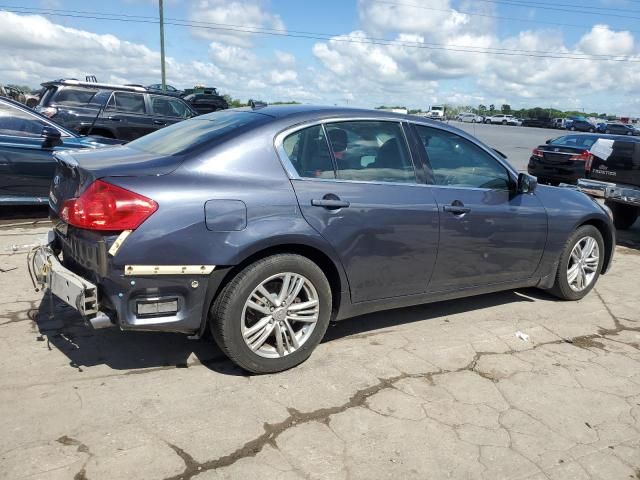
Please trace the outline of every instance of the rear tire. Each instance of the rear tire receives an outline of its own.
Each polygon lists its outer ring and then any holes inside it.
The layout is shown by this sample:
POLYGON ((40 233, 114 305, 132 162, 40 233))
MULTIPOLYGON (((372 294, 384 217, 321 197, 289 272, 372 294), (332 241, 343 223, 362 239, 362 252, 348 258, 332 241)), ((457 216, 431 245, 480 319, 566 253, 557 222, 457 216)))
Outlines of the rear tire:
POLYGON ((579 300, 588 294, 595 285, 601 272, 605 254, 604 243, 601 233, 597 228, 591 225, 584 225, 575 230, 567 241, 559 262, 554 285, 549 292, 561 299, 573 301, 579 300))
POLYGON ((616 202, 605 202, 606 206, 611 209, 614 219, 614 223, 617 229, 622 230, 627 230, 635 223, 638 217, 639 213, 638 207, 623 204, 616 202))
POLYGON ((322 270, 315 263, 303 256, 291 254, 278 254, 259 260, 240 271, 224 288, 213 303, 210 312, 210 326, 214 339, 223 352, 236 364, 247 371, 258 374, 278 372, 289 369, 305 361, 324 336, 330 320, 332 307, 332 297, 330 285, 322 270), (311 303, 316 299, 317 304, 301 309, 296 306, 311 303), (280 301, 279 293, 284 290, 287 294, 280 301), (297 285, 302 285, 298 292, 294 294, 297 285), (289 274, 291 281, 284 280, 289 274), (308 320, 312 318, 317 318, 312 323, 308 320), (305 320, 294 320, 296 316, 305 320))

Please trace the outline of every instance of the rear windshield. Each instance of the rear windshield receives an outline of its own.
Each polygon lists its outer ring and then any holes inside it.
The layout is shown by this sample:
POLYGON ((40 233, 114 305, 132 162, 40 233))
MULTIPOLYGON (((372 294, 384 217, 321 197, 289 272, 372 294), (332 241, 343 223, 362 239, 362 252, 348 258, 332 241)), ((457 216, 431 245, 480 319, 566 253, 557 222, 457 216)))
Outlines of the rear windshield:
POLYGON ((590 148, 599 138, 594 136, 580 135, 569 135, 560 137, 550 142, 550 144, 554 145, 571 146, 590 148))
POLYGON ((159 155, 178 155, 208 144, 212 144, 226 136, 242 132, 248 127, 266 122, 268 116, 242 111, 224 111, 183 121, 151 133, 131 142, 126 146, 159 155))

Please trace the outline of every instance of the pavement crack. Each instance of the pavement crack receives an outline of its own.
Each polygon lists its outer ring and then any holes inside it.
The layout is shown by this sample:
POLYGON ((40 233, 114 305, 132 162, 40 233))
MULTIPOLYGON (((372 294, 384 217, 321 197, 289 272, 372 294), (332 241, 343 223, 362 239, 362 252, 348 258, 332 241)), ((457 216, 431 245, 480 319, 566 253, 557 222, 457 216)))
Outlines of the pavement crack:
POLYGON ((165 480, 189 480, 196 475, 205 471, 227 467, 242 459, 256 456, 267 444, 277 448, 276 441, 281 434, 294 427, 311 422, 327 423, 330 417, 353 408, 365 406, 367 399, 383 390, 392 388, 394 384, 403 379, 411 377, 423 377, 423 375, 412 375, 404 373, 393 377, 379 379, 379 382, 372 386, 364 388, 355 392, 348 401, 338 406, 322 408, 308 412, 301 412, 292 408, 288 408, 289 416, 281 422, 271 424, 265 422, 263 434, 254 439, 249 441, 231 453, 213 460, 200 463, 183 450, 171 444, 167 444, 184 460, 185 470, 180 474, 166 478, 165 480))

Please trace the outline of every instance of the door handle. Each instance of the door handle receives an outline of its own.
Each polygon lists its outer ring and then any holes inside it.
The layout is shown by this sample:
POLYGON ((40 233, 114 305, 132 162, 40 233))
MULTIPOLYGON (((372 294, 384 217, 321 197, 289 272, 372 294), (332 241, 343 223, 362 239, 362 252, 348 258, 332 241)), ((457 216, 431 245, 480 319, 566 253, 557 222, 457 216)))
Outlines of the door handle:
POLYGON ((443 211, 451 213, 455 215, 463 215, 470 212, 471 210, 472 209, 461 204, 454 204, 450 205, 446 205, 443 207, 443 211))
POLYGON ((311 205, 313 206, 322 207, 331 210, 350 207, 350 202, 342 200, 338 198, 337 199, 331 198, 324 198, 322 199, 311 199, 311 205))
POLYGON ((108 120, 109 120, 117 122, 120 122, 121 120, 121 118, 112 116, 110 116, 106 118, 108 118, 108 120))
POLYGON ((153 120, 153 124, 155 125, 158 125, 162 126, 166 125, 166 122, 165 122, 158 120, 153 120))

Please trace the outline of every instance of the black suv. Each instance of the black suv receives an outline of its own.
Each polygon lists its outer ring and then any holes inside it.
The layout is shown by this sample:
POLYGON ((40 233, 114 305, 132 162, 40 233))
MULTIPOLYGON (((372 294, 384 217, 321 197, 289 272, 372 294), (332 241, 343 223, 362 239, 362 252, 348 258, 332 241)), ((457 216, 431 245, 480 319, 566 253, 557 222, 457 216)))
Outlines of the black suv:
POLYGON ((194 116, 199 115, 188 103, 179 98, 157 92, 150 92, 143 87, 105 84, 72 80, 59 80, 43 83, 44 91, 36 110, 66 127, 82 134, 90 134, 130 141, 166 126, 194 116))

